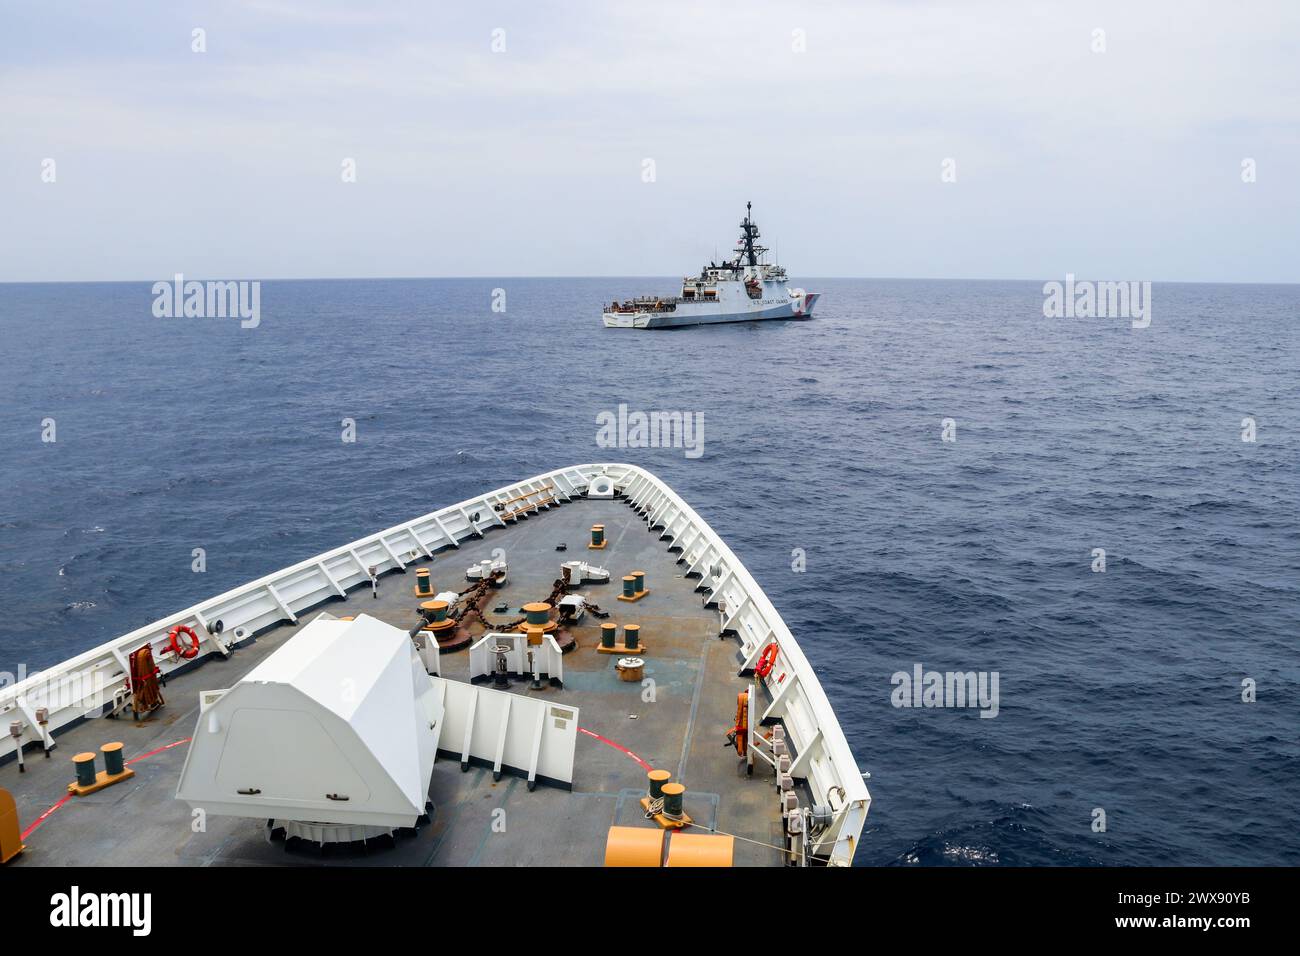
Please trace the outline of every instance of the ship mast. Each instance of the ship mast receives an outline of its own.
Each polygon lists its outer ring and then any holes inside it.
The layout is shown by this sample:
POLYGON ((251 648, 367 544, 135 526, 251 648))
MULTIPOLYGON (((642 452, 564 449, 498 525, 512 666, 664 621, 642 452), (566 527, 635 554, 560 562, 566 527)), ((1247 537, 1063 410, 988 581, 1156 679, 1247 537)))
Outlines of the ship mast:
POLYGON ((745 263, 751 267, 756 267, 759 263, 759 258, 768 250, 755 242, 760 234, 756 225, 751 219, 752 202, 746 202, 746 215, 741 224, 742 232, 737 250, 743 258, 745 263))

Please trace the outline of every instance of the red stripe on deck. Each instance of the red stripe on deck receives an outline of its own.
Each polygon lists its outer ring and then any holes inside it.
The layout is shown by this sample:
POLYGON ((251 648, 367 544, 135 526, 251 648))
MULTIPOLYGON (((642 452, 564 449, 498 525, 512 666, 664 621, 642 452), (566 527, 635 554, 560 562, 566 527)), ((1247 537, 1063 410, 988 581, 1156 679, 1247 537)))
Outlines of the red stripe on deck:
POLYGON ((648 771, 654 769, 651 765, 627 748, 601 735, 588 730, 584 728, 578 727, 579 731, 608 745, 624 753, 631 758, 648 771))
MULTIPOLYGON (((36 818, 26 830, 21 833, 20 840, 25 839, 34 831, 50 816, 61 807, 73 796, 69 793, 64 796, 36 818)), ((185 738, 138 756, 124 762, 129 765, 189 742, 193 738, 185 738)))
POLYGON ((21 834, 20 840, 24 840, 48 818, 52 814, 71 798, 72 794, 67 794, 34 820, 30 826, 21 834))
POLYGON ((129 765, 180 745, 190 742, 191 738, 185 738, 133 758, 125 763, 129 765))
MULTIPOLYGON (((631 750, 601 735, 580 727, 580 732, 620 751, 635 761, 647 771, 652 770, 652 766, 631 750)), ((50 816, 70 799, 72 795, 67 794, 36 818, 32 823, 21 835, 20 839, 25 839, 50 816)), ((189 742, 192 738, 185 738, 135 757, 125 763, 129 765, 189 742)))

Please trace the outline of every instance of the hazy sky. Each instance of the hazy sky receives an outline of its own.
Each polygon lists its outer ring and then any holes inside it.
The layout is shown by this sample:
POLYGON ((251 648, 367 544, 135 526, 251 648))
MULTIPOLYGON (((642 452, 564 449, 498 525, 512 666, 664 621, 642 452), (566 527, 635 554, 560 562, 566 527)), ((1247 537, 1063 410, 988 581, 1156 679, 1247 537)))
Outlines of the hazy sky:
POLYGON ((793 276, 1060 278, 1300 282, 1300 2, 1133 0, 1126 2, 836 2, 345 3, 270 0, 218 3, 0 2, 0 280, 227 278, 386 276, 681 275, 732 243, 746 199, 793 276), (192 52, 194 28, 206 30, 206 53, 192 52), (344 159, 356 160, 356 183, 342 182, 344 159), (1255 160, 1257 182, 1241 181, 1245 158, 1255 160), (946 158, 955 159, 956 183, 940 179, 946 158), (54 159, 55 182, 42 182, 44 160, 54 159), (654 160, 655 182, 643 182, 644 159, 654 160), (1095 29, 1104 29, 1105 53, 1093 52, 1095 29), (492 51, 495 29, 504 30, 505 52, 492 51))

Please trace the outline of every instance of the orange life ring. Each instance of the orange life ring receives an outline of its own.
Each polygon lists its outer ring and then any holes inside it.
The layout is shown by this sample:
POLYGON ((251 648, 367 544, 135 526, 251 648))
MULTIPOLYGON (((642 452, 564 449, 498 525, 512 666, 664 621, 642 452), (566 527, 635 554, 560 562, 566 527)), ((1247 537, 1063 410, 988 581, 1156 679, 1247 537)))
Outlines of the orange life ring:
POLYGON ((755 667, 755 674, 761 678, 765 678, 772 672, 779 649, 775 641, 765 647, 755 667))
POLYGON ((199 653, 200 639, 194 630, 187 625, 179 624, 170 629, 169 636, 170 651, 183 659, 192 659, 199 653), (186 633, 191 641, 189 648, 182 649, 179 634, 186 633))

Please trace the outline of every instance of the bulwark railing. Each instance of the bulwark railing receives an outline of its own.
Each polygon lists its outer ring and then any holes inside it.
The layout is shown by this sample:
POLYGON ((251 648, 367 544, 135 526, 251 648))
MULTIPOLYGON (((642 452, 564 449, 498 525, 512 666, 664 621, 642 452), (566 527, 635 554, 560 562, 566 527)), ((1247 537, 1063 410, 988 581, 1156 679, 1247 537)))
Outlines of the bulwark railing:
POLYGON ((228 656, 232 647, 283 621, 296 622, 298 615, 333 597, 344 597, 350 589, 368 584, 371 568, 381 575, 450 548, 494 526, 505 526, 513 516, 508 501, 535 500, 539 492, 561 501, 580 495, 586 489, 587 473, 576 466, 510 485, 378 532, 256 580, 140 628, 0 690, 0 762, 12 757, 18 746, 40 741, 49 747, 60 730, 85 718, 101 716, 118 708, 129 698, 129 655, 149 643, 162 676, 199 663, 213 654, 228 656), (191 627, 199 638, 198 653, 190 660, 171 652, 169 634, 176 624, 191 627), (8 732, 13 724, 21 725, 17 738, 8 732), (493 507, 502 504, 505 517, 493 507))

